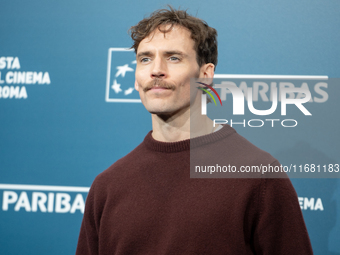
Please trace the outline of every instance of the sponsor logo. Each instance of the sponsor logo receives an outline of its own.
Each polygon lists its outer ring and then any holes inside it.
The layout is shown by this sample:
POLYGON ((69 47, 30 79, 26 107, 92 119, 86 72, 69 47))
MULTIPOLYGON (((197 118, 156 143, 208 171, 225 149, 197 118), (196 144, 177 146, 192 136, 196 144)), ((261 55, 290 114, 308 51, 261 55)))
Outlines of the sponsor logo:
POLYGON ((48 72, 36 71, 21 71, 21 65, 18 57, 7 56, 7 57, 2 56, 0 59, 0 99, 27 99, 28 97, 27 90, 25 85, 47 85, 51 84, 50 76, 48 72))
POLYGON ((17 212, 22 211, 27 212, 58 213, 84 213, 86 193, 88 192, 89 188, 85 187, 54 186, 40 185, 29 185, 7 184, 0 184, 0 190, 2 190, 2 204, 1 208, 3 212, 9 211, 13 211, 17 212))
POLYGON ((298 197, 298 199, 300 206, 301 210, 305 210, 318 211, 316 210, 324 211, 323 203, 322 202, 321 198, 317 198, 311 197, 312 198, 304 197, 298 197))
POLYGON ((124 48, 110 48, 108 53, 107 76, 105 99, 106 102, 134 103, 140 103, 139 93, 134 89, 134 84, 135 78, 134 74, 136 65, 135 54, 133 50, 124 48))
MULTIPOLYGON (((213 92, 218 95, 222 105, 222 101, 227 101, 227 97, 231 94, 232 100, 232 110, 228 109, 224 112, 229 114, 231 110, 234 116, 246 115, 247 113, 259 116, 267 116, 276 113, 279 104, 281 116, 288 116, 288 107, 291 112, 299 110, 305 116, 312 116, 312 114, 307 108, 308 103, 325 103, 328 99, 328 94, 326 90, 328 87, 328 76, 309 76, 287 75, 234 75, 216 74, 214 77, 214 88, 213 92)), ((242 125, 244 127, 261 127, 270 122, 272 128, 275 122, 280 122, 282 127, 294 127, 298 125, 298 121, 294 119, 279 119, 275 118, 265 119, 237 119, 212 118, 214 122, 214 126, 218 124, 242 125)), ((201 111, 201 115, 207 115, 207 94, 215 101, 210 92, 202 94, 201 111)), ((200 88, 202 91, 208 90, 200 88)), ((211 108, 213 112, 216 108, 211 108)), ((216 116, 216 112, 214 112, 214 116, 216 116)), ((219 116, 223 117, 219 112, 219 116)))
MULTIPOLYGON (((2 190, 2 205, 1 207, 2 211, 7 212, 11 211, 18 212, 20 211, 30 213, 38 212, 47 213, 84 213, 86 196, 90 188, 86 187, 55 186, 41 185, 30 185, 8 184, 0 184, 0 190, 2 190)), ((300 197, 298 198, 301 210, 320 211, 324 211, 323 204, 321 198, 307 197, 300 197)))
MULTIPOLYGON (((21 211, 25 212, 60 213, 84 213, 85 203, 85 199, 90 187, 55 186, 41 185, 30 185, 8 184, 0 184, 0 190, 2 190, 2 204, 1 208, 3 212, 13 211, 17 212, 21 211)), ((324 207, 321 198, 298 197, 301 210, 324 211, 324 207)))

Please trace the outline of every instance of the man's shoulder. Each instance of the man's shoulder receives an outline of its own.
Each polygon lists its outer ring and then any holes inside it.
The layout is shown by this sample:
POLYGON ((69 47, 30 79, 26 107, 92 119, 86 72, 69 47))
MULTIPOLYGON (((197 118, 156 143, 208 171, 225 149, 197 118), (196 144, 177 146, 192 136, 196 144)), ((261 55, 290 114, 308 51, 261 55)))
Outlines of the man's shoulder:
POLYGON ((263 160, 267 162, 273 162, 277 160, 269 153, 263 150, 252 143, 244 137, 237 133, 236 133, 231 137, 235 140, 234 143, 233 150, 234 148, 235 153, 240 154, 247 157, 249 159, 259 159, 263 160))
POLYGON ((222 155, 229 160, 252 164, 271 164, 277 161, 271 154, 261 149, 239 134, 235 131, 224 137, 215 142, 208 145, 209 148, 205 148, 205 150, 210 152, 210 153, 214 158, 214 154, 217 157, 222 155))

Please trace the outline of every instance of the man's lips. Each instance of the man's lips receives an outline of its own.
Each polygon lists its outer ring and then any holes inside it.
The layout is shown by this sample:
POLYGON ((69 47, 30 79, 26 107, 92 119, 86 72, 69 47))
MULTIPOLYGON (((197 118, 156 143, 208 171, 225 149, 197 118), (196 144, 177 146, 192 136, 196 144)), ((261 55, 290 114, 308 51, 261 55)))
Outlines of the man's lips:
POLYGON ((150 89, 148 90, 167 90, 171 88, 168 88, 162 87, 156 86, 155 86, 150 89))
POLYGON ((155 86, 147 90, 143 90, 147 93, 161 94, 166 93, 173 90, 170 89, 170 88, 155 86))

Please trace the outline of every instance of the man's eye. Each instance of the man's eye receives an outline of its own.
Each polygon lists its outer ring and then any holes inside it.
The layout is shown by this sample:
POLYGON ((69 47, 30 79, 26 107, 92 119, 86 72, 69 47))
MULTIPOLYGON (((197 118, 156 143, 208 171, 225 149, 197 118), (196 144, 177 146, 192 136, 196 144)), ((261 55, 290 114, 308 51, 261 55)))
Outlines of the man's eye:
POLYGON ((172 56, 168 59, 170 60, 173 61, 177 61, 181 60, 177 57, 172 56))
POLYGON ((139 61, 143 63, 150 61, 149 60, 151 59, 147 58, 143 58, 139 61))

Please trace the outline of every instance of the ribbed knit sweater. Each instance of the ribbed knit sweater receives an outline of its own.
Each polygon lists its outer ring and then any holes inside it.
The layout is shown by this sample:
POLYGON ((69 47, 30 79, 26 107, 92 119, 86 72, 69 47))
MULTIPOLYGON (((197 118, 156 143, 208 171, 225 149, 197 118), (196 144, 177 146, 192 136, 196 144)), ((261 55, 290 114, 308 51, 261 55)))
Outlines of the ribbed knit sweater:
POLYGON ((150 132, 138 147, 96 177, 88 194, 77 250, 77 255, 96 254, 132 255, 139 254, 184 254, 188 255, 207 254, 211 255, 226 254, 268 254, 272 255, 285 254, 313 254, 295 190, 288 178, 221 178, 217 179, 199 178, 190 178, 190 147, 208 158, 219 159, 219 164, 248 165, 270 164, 278 165, 277 161, 267 153, 259 149, 236 133, 234 129, 227 125, 220 130, 212 134, 188 140, 171 143, 160 142, 153 139, 150 132))

